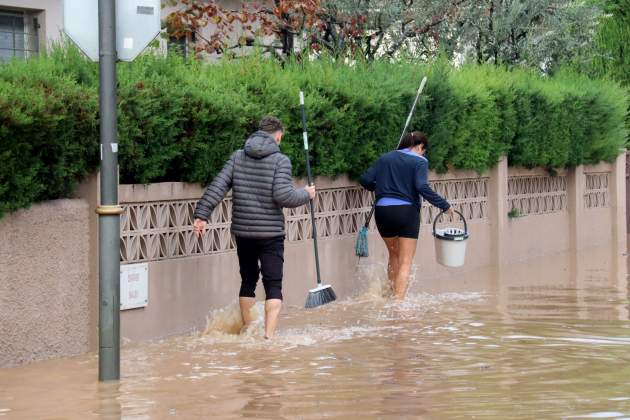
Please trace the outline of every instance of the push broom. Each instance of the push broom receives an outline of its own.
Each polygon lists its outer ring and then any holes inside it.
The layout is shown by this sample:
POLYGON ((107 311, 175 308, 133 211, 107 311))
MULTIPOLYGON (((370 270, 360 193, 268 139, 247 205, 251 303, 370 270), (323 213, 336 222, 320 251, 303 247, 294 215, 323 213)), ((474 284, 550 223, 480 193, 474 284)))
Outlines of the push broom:
MULTIPOLYGON (((314 202, 311 198, 310 203, 310 208, 315 259, 316 265, 317 287, 310 290, 306 300, 305 308, 314 308, 332 302, 336 299, 336 295, 331 286, 322 284, 320 272, 320 267, 318 251, 317 234, 315 215, 315 209, 314 202)), ((304 147, 306 162, 307 175, 309 184, 313 186, 313 181, 310 163, 309 148, 307 131, 305 105, 304 104, 304 93, 300 90, 300 103, 302 118, 304 147)))
MULTIPOLYGON (((369 225, 375 210, 376 203, 374 203, 364 225, 359 231, 355 245, 355 254, 359 257, 368 257, 369 255, 368 239, 369 225)), ((419 87, 401 135, 396 150, 399 147, 412 119, 418 101, 427 81, 427 77, 423 77, 419 87)))

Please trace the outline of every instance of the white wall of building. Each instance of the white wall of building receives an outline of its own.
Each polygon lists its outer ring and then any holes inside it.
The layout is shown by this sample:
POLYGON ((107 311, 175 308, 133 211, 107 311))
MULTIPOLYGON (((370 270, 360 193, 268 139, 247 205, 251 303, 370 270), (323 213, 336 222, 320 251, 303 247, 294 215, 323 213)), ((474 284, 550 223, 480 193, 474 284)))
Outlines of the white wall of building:
POLYGON ((39 31, 40 37, 40 46, 43 47, 51 41, 60 40, 63 27, 63 0, 0 0, 0 9, 11 10, 11 9, 25 12, 26 16, 33 17, 37 17, 40 25, 39 31))
MULTIPOLYGON (((0 0, 0 10, 23 12, 25 17, 25 23, 27 27, 36 17, 40 26, 38 30, 39 40, 39 50, 43 50, 52 42, 61 40, 63 31, 63 0, 0 0)), ((222 0, 221 2, 224 7, 234 10, 239 10, 241 7, 241 0, 222 0)), ((211 23, 203 31, 204 36, 209 37, 215 28, 211 23)), ((176 8, 170 7, 166 7, 162 9, 162 17, 163 19, 176 8)), ((230 38, 236 40, 243 34, 236 25, 235 31, 230 38)), ((166 40, 161 40, 159 50, 166 52, 166 40)), ((234 51, 237 55, 250 50, 250 48, 239 49, 234 51)), ((274 41, 274 37, 270 37, 264 40, 268 44, 274 41)), ((262 0, 263 3, 269 0, 262 0)))

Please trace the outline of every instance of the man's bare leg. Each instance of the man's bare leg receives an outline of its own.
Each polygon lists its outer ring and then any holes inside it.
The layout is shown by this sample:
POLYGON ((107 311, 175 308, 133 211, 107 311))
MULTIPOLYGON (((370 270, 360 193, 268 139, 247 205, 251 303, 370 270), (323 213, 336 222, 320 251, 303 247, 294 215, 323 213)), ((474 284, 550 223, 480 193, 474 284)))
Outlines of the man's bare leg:
POLYGON ((265 338, 269 339, 273 337, 276 329, 281 308, 282 304, 282 299, 268 299, 265 303, 265 338))
POLYGON ((239 303, 240 309, 243 325, 241 329, 241 333, 243 333, 251 323, 253 319, 251 312, 252 307, 255 305, 255 298, 247 297, 239 297, 239 303))

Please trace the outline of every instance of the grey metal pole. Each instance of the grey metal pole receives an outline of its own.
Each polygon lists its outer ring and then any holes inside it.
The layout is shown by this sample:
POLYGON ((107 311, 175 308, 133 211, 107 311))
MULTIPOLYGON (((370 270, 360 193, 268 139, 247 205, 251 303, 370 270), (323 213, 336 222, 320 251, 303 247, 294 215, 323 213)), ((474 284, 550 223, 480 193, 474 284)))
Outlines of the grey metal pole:
POLYGON ((120 376, 120 282, 120 216, 122 209, 118 204, 118 164, 116 82, 116 65, 115 0, 98 0, 99 25, 100 136, 101 140, 100 192, 100 204, 96 210, 99 215, 99 375, 99 381, 119 380, 120 376))

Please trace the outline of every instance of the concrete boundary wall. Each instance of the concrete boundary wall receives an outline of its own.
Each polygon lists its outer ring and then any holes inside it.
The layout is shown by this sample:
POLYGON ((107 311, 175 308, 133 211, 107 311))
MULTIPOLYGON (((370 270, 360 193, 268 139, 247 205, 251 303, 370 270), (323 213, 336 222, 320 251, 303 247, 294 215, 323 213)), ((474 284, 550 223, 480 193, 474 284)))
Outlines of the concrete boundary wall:
MULTIPOLYGON (((468 219, 471 234, 466 266, 460 269, 448 269, 436 263, 430 223, 438 212, 425 202, 421 212, 422 224, 416 262, 420 270, 418 276, 425 279, 457 275, 478 268, 512 263, 572 250, 576 251, 608 243, 615 243, 620 253, 625 248, 625 155, 621 155, 615 163, 559 170, 552 174, 542 169, 509 168, 505 159, 489 172, 482 174, 466 171, 453 171, 446 174, 431 174, 430 178, 434 188, 449 199, 468 219)), ((211 216, 208 231, 200 241, 192 235, 192 213, 197 200, 203 192, 202 186, 179 183, 162 183, 147 185, 123 185, 120 189, 120 201, 125 209, 121 222, 121 260, 123 264, 149 263, 149 303, 146 308, 124 311, 121 318, 123 336, 130 339, 145 339, 204 328, 208 312, 236 301, 240 281, 233 241, 230 232, 231 198, 227 197, 211 216)), ((354 239, 372 205, 372 196, 346 177, 334 180, 318 178, 317 220, 324 282, 330 282, 342 299, 365 286, 359 276, 358 258, 354 256, 354 239)), ((286 211, 287 233, 285 276, 285 302, 290 305, 303 305, 307 290, 315 283, 310 221, 306 206, 286 211)), ((370 236, 370 256, 360 264, 385 263, 386 251, 372 222, 370 236)))
MULTIPOLYGON (((421 210, 422 226, 416 261, 419 271, 416 281, 457 276, 481 267, 500 266, 568 251, 577 251, 612 243, 615 254, 624 253, 626 245, 625 153, 614 162, 557 171, 553 175, 542 169, 509 168, 505 159, 485 174, 457 171, 429 176, 434 188, 449 199, 468 219, 470 234, 466 266, 460 269, 446 269, 435 262, 431 222, 438 212, 426 203, 421 210)), ((98 178, 94 176, 82 185, 75 199, 41 203, 0 220, 0 366, 8 366, 45 358, 77 354, 97 349, 98 282, 98 228, 94 209, 98 203, 98 178)), ((203 190, 201 186, 182 183, 161 183, 146 185, 120 185, 119 200, 125 210, 121 218, 121 264, 147 263, 149 276, 148 303, 144 308, 123 311, 121 315, 122 336, 128 339, 149 339, 204 328, 208 313, 236 301, 240 281, 233 241, 230 232, 231 198, 227 197, 212 214, 207 233, 200 241, 192 235, 192 211, 203 190)), ((316 205, 323 279, 332 285, 342 300, 366 286, 358 273, 366 265, 386 262, 386 251, 372 223, 369 237, 370 257, 360 262, 354 254, 354 240, 372 205, 372 196, 347 178, 332 179, 317 179, 319 193, 316 205)), ((312 249, 310 218, 307 206, 286 211, 287 231, 284 295, 287 305, 303 305, 307 290, 315 285, 315 267, 312 249)))
POLYGON ((89 290, 90 286, 88 241, 90 208, 85 200, 55 200, 34 205, 30 208, 7 215, 0 221, 0 321, 0 367, 7 367, 54 357, 82 354, 90 350, 90 337, 95 335, 96 330, 90 327, 90 311, 89 290))

